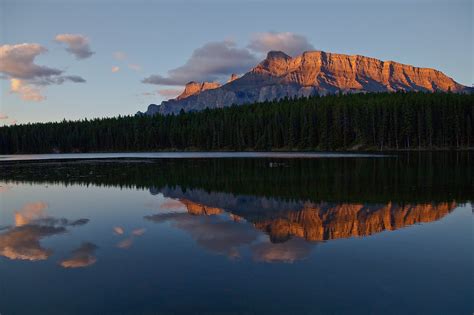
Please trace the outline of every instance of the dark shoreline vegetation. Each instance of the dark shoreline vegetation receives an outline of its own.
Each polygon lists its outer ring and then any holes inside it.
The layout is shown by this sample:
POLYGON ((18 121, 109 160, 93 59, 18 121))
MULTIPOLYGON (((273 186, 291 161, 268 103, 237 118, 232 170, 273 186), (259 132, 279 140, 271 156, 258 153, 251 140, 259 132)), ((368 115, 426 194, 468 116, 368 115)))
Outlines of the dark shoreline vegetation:
POLYGON ((236 195, 258 196, 292 201, 296 200, 376 203, 399 202, 422 202, 447 201, 466 202, 474 199, 474 177, 467 175, 473 172, 473 152, 409 152, 401 153, 394 157, 378 158, 275 159, 271 158, 257 159, 205 159, 99 160, 12 162, 0 164, 0 180, 6 183, 26 183, 98 186, 141 189, 158 191, 166 188, 188 190, 199 189, 209 192, 221 192, 236 195), (276 163, 277 167, 272 167, 269 163, 276 163))
POLYGON ((382 93, 339 95, 284 100, 193 112, 164 116, 160 115, 150 116, 139 115, 87 120, 29 124, 0 127, 0 154, 43 153, 160 151, 170 150, 219 151, 249 151, 372 150, 414 150, 465 149, 474 148, 473 124, 474 116, 474 96, 466 94, 442 93, 382 93))

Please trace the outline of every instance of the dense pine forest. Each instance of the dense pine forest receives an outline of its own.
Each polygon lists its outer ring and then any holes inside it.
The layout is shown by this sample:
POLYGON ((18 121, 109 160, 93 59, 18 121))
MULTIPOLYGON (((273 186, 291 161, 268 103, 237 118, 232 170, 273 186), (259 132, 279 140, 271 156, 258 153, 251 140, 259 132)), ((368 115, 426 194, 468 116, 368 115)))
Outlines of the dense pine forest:
POLYGON ((474 116, 474 96, 449 93, 380 93, 368 94, 338 95, 284 100, 186 113, 182 112, 178 115, 131 116, 75 121, 68 121, 7 126, 0 128, 0 154, 29 153, 78 152, 145 151, 170 150, 400 150, 468 148, 474 148, 473 122, 474 116))

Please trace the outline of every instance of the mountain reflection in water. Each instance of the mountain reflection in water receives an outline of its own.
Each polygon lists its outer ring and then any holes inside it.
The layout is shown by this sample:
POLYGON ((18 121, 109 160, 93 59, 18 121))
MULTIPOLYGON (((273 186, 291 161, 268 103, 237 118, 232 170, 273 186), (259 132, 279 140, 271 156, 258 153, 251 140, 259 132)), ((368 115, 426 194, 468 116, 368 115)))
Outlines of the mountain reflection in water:
POLYGON ((274 262, 282 261, 289 262, 304 258, 311 251, 311 244, 305 241, 317 242, 343 238, 368 236, 379 232, 396 230, 415 224, 432 222, 440 219, 455 209, 457 205, 455 201, 445 202, 398 204, 390 202, 385 204, 339 203, 330 202, 286 201, 277 199, 209 192, 201 190, 184 190, 177 187, 173 189, 166 188, 161 191, 151 189, 152 195, 161 194, 170 199, 160 208, 164 212, 148 216, 144 219, 157 223, 170 222, 173 226, 190 234, 199 245, 213 252, 226 255, 232 258, 240 257, 239 247, 249 246, 255 259, 259 261, 274 262), (262 232, 268 235, 268 240, 261 237, 262 232))

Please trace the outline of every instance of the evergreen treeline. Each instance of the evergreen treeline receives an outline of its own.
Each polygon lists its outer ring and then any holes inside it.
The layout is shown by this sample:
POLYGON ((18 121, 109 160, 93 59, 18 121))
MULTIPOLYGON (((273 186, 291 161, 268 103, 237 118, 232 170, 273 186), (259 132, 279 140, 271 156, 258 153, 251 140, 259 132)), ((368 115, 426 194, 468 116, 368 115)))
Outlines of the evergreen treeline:
POLYGON ((79 152, 181 150, 320 150, 375 149, 379 150, 433 148, 461 148, 474 147, 473 123, 474 115, 474 96, 449 93, 380 93, 374 94, 340 95, 284 100, 186 113, 182 112, 178 115, 132 116, 75 121, 68 121, 8 126, 0 128, 0 154, 24 153, 79 152))

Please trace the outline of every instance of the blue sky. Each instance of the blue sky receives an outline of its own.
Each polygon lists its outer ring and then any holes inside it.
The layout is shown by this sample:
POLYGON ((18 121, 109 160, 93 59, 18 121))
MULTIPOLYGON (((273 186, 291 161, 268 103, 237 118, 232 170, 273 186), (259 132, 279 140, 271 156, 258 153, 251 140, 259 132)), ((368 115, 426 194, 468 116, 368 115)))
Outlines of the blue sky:
POLYGON ((173 79, 167 71, 178 68, 176 84, 188 79, 224 78, 228 70, 244 72, 253 62, 264 58, 264 48, 271 48, 272 40, 278 39, 275 45, 299 49, 305 47, 331 52, 362 55, 425 67, 436 68, 462 84, 471 85, 473 81, 472 1, 451 0, 441 1, 415 0, 388 1, 140 1, 66 1, 0 0, 0 44, 3 48, 24 43, 40 45, 21 46, 31 52, 34 47, 33 71, 39 70, 27 77, 20 73, 12 74, 12 66, 1 74, 0 124, 39 122, 134 114, 137 110, 144 110, 149 103, 158 103, 174 94, 182 86, 149 84, 141 82, 152 75, 173 79), (85 45, 66 50, 71 42, 66 39, 54 40, 58 34, 77 35, 86 40, 85 45), (226 63, 215 69, 209 64, 222 49, 226 63), (55 69, 59 74, 49 75, 41 71, 55 69), (25 100, 27 93, 38 93, 35 97, 25 100), (21 75, 20 82, 12 83, 15 75, 21 75), (264 44, 260 50, 250 43, 264 44), (112 72, 112 67, 120 67, 117 72, 112 72), (234 68, 229 62, 238 63, 234 68), (191 58, 194 51, 197 58, 191 58), (35 65, 46 67, 39 69, 35 65))

